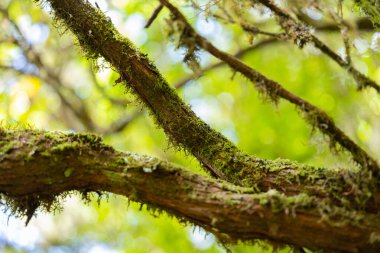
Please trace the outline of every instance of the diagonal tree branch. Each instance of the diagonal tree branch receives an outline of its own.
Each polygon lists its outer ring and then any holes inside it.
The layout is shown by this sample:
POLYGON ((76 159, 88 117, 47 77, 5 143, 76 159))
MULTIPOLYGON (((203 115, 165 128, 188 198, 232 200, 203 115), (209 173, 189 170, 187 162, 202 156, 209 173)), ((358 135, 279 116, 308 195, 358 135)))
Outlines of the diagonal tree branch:
POLYGON ((241 73, 255 84, 256 89, 257 89, 270 97, 274 102, 278 102, 279 98, 282 98, 297 106, 300 111, 304 113, 305 118, 309 122, 323 133, 329 137, 333 147, 338 143, 352 155, 353 159, 364 168, 370 170, 376 177, 380 176, 380 168, 376 161, 365 151, 347 136, 341 129, 337 127, 332 118, 325 113, 324 111, 287 90, 278 83, 268 78, 247 65, 235 57, 218 49, 205 38, 200 35, 193 29, 179 9, 166 0, 160 0, 160 2, 168 8, 172 14, 174 19, 182 23, 184 27, 181 36, 186 37, 181 39, 190 40, 198 46, 229 65, 233 69, 241 73))
POLYGON ((70 0, 66 1, 50 0, 49 2, 55 12, 56 17, 63 21, 66 25, 77 37, 82 47, 91 56, 95 58, 102 56, 120 73, 121 79, 127 83, 127 87, 135 93, 150 110, 159 124, 173 143, 186 149, 190 152, 215 176, 234 182, 240 181, 238 174, 242 167, 261 169, 260 160, 243 154, 228 140, 219 133, 213 130, 196 116, 192 110, 186 105, 182 101, 159 73, 155 66, 125 38, 124 39, 100 10, 93 8, 88 2, 70 0))
MULTIPOLYGON (((191 81, 201 77, 205 73, 226 65, 226 63, 222 61, 215 63, 198 70, 197 73, 193 73, 186 77, 177 81, 173 86, 176 89, 180 89, 186 85, 191 81)), ((131 114, 131 116, 123 118, 117 121, 108 129, 101 132, 104 134, 111 134, 116 133, 122 131, 133 121, 139 117, 143 115, 143 111, 137 110, 131 114)), ((251 52, 262 48, 276 42, 276 40, 272 39, 265 39, 247 48, 241 50, 236 53, 234 57, 240 58, 251 52)))
POLYGON ((154 209, 164 210, 177 217, 203 227, 218 236, 222 241, 230 243, 239 240, 265 239, 279 243, 283 243, 316 249, 341 252, 378 252, 380 245, 378 239, 380 232, 380 219, 375 215, 359 211, 348 211, 332 205, 322 205, 326 200, 304 194, 286 196, 274 190, 263 193, 256 193, 250 188, 238 187, 225 182, 206 178, 169 163, 161 161, 155 158, 117 151, 103 143, 100 138, 94 135, 81 133, 77 134, 61 132, 48 132, 32 130, 8 130, 0 128, 0 192, 1 204, 5 201, 16 213, 27 216, 28 221, 38 208, 50 210, 59 200, 60 195, 75 190, 85 193, 92 191, 105 191, 125 196, 131 200, 148 205, 154 209), (334 210, 334 214, 326 216, 324 209, 334 210))

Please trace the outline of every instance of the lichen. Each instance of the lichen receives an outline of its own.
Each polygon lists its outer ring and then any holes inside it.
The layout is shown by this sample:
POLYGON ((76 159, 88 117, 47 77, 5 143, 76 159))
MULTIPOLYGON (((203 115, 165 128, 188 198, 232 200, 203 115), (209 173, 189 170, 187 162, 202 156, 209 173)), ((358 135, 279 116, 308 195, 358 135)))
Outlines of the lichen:
POLYGON ((284 30, 285 32, 282 39, 287 40, 293 41, 294 43, 302 49, 306 44, 312 41, 312 36, 310 28, 303 24, 295 22, 295 21, 289 18, 280 17, 279 19, 279 23, 284 30))

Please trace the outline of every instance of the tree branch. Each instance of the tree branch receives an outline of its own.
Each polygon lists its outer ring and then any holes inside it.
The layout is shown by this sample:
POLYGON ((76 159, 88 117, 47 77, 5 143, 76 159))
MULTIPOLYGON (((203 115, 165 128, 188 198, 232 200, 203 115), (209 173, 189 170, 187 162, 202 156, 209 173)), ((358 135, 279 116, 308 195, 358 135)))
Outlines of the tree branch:
POLYGON ((160 4, 154 11, 150 18, 148 20, 145 26, 143 27, 145 28, 149 28, 150 26, 158 16, 162 9, 163 9, 163 5, 160 4))
POLYGON ((172 143, 188 150, 215 176, 226 179, 232 182, 242 181, 239 173, 244 166, 250 168, 259 175, 262 168, 260 164, 261 159, 250 157, 238 150, 232 143, 219 133, 213 130, 195 115, 188 106, 184 104, 174 90, 170 88, 166 81, 160 74, 154 65, 125 38, 121 36, 110 21, 100 10, 96 9, 86 2, 70 0, 65 1, 51 0, 49 2, 55 12, 56 17, 63 21, 66 25, 77 37, 82 47, 90 57, 96 58, 102 56, 120 73, 121 79, 127 83, 126 87, 135 93, 151 111, 158 123, 162 127, 172 143))
POLYGON ((274 190, 263 193, 254 193, 252 188, 237 187, 226 182, 209 179, 155 158, 117 151, 103 143, 99 137, 89 134, 77 134, 61 132, 48 132, 32 130, 12 130, 0 129, 0 188, 1 196, 14 211, 30 218, 38 208, 52 209, 61 194, 74 190, 84 193, 91 191, 106 191, 125 196, 132 200, 169 213, 179 218, 203 227, 216 235, 225 242, 235 242, 239 240, 267 239, 271 241, 317 249, 332 250, 342 252, 378 252, 380 245, 377 238, 380 233, 380 219, 375 215, 359 211, 348 211, 332 205, 323 206, 320 199, 303 194, 287 196, 274 190), (334 215, 326 216, 324 208, 334 209, 334 215))
MULTIPOLYGON (((336 53, 323 42, 313 34, 309 30, 305 25, 299 22, 295 19, 288 13, 280 8, 271 0, 256 0, 268 8, 278 16, 280 21, 280 25, 282 26, 286 33, 289 33, 291 37, 295 35, 294 42, 302 47, 306 43, 310 42, 323 53, 328 56, 333 60, 339 65, 344 68, 350 73, 357 83, 360 90, 367 87, 373 87, 380 95, 380 86, 373 80, 367 77, 359 71, 351 64, 336 53)), ((251 0, 253 3, 255 2, 251 0)))
POLYGON ((268 96, 273 102, 277 103, 280 97, 297 106, 300 111, 303 112, 306 119, 314 127, 318 128, 321 132, 329 137, 332 145, 330 146, 335 147, 337 143, 345 149, 352 155, 353 159, 364 168, 370 170, 376 177, 380 176, 380 170, 379 166, 375 160, 345 134, 341 129, 337 127, 332 118, 325 113, 324 111, 287 90, 278 83, 268 78, 247 65, 235 57, 218 49, 204 37, 200 35, 193 29, 179 9, 166 0, 160 0, 160 2, 168 8, 172 14, 174 19, 182 23, 185 28, 182 32, 181 36, 185 36, 188 41, 192 41, 198 46, 229 65, 233 69, 241 73, 242 74, 255 84, 256 89, 268 96))
MULTIPOLYGON (((368 207, 368 201, 377 201, 374 193, 377 188, 377 181, 368 170, 363 170, 356 174, 348 170, 337 174, 332 170, 326 170, 280 159, 272 161, 261 159, 246 155, 220 134, 212 129, 197 117, 169 86, 152 63, 142 54, 126 39, 121 36, 100 10, 96 9, 86 2, 73 0, 50 0, 49 2, 55 11, 55 15, 69 27, 78 38, 79 42, 89 55, 95 58, 102 56, 118 71, 129 87, 145 104, 152 112, 158 123, 164 130, 174 144, 190 151, 213 175, 239 185, 252 186, 260 190, 275 189, 283 191, 290 195, 301 192, 306 192, 316 195, 331 198, 340 205, 356 209, 368 207), (318 187, 309 189, 312 184, 318 187), (337 188, 336 185, 342 186, 337 188)), ((235 62, 242 63, 235 58, 229 56, 235 62)), ((228 64, 232 63, 227 59, 228 64)))
MULTIPOLYGON (((198 70, 197 73, 190 74, 190 75, 177 81, 173 86, 176 89, 180 89, 186 85, 191 81, 199 78, 207 72, 226 65, 226 63, 222 61, 215 63, 198 70)), ((121 119, 118 121, 114 122, 110 128, 101 132, 106 135, 116 133, 122 131, 133 121, 139 117, 143 115, 143 111, 137 110, 131 114, 133 115, 121 119)), ((272 39, 266 39, 261 41, 247 48, 238 51, 235 55, 235 57, 240 58, 251 52, 271 44, 277 42, 276 40, 272 39)))

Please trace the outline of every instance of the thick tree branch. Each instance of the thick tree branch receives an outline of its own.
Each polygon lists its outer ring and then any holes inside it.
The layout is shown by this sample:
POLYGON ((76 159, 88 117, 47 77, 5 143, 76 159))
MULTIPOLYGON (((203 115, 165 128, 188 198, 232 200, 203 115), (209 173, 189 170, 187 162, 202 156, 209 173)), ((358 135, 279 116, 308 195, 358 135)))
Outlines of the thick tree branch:
POLYGON ((96 58, 102 56, 120 73, 121 79, 127 83, 127 87, 139 97, 151 111, 158 123, 162 127, 169 138, 175 145, 183 147, 192 153, 213 175, 239 184, 247 183, 254 183, 264 176, 266 169, 265 161, 246 155, 239 150, 228 140, 219 133, 212 129, 195 115, 193 111, 183 102, 160 74, 154 65, 125 38, 120 35, 111 22, 103 13, 86 2, 82 1, 66 0, 67 1, 49 0, 57 18, 62 21, 77 37, 80 44, 90 57, 96 58))
POLYGON ((89 191, 106 191, 126 196, 130 199, 168 212, 176 216, 201 226, 213 233, 226 242, 233 242, 237 240, 268 239, 272 241, 317 249, 333 250, 340 252, 378 252, 380 245, 377 238, 380 233, 380 220, 375 215, 357 211, 349 211, 330 205, 322 207, 320 199, 303 194, 288 197, 274 190, 263 193, 254 193, 252 189, 237 187, 226 182, 209 179, 155 158, 117 151, 101 142, 99 137, 89 134, 78 134, 59 132, 48 132, 32 130, 10 130, 0 129, 0 190, 2 197, 14 210, 30 218, 37 208, 43 207, 49 209, 61 194, 74 190, 85 193, 89 191), (334 209, 335 214, 327 217, 323 215, 325 209, 334 209), (321 221, 328 217, 329 221, 321 221))

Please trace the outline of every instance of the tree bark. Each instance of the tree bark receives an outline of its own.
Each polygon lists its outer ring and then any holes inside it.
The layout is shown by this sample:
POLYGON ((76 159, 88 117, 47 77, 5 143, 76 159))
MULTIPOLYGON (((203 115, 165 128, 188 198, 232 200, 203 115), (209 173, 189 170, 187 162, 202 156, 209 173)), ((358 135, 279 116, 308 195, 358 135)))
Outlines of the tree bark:
POLYGON ((211 128, 194 114, 188 106, 184 104, 179 97, 160 74, 156 67, 125 38, 121 36, 107 17, 100 11, 87 2, 74 0, 49 0, 56 17, 63 22, 74 34, 89 57, 95 58, 104 57, 120 74, 127 88, 131 89, 145 104, 150 110, 159 124, 173 143, 188 150, 215 176, 239 185, 252 186, 262 190, 266 190, 272 188, 280 190, 289 190, 288 194, 292 194, 302 191, 322 196, 335 197, 336 201, 341 202, 342 194, 345 202, 354 200, 354 208, 360 207, 370 199, 376 186, 365 171, 357 173, 345 171, 339 173, 326 169, 315 168, 286 160, 278 160, 270 161, 250 156, 241 151, 223 136, 211 128), (308 191, 309 185, 319 186, 312 188, 312 192, 308 191), (359 191, 352 191, 354 187, 359 191), (360 203, 356 203, 358 199, 360 203))
POLYGON ((91 191, 106 191, 126 196, 130 199, 167 212, 198 225, 217 235, 222 241, 233 242, 241 240, 266 239, 281 243, 340 252, 378 252, 380 248, 380 221, 378 217, 378 184, 368 171, 353 172, 348 170, 337 171, 313 167, 285 160, 263 160, 243 153, 224 137, 198 118, 170 87, 153 64, 126 39, 119 34, 105 15, 86 1, 80 0, 48 0, 57 18, 74 33, 89 58, 104 57, 120 75, 120 80, 142 100, 173 143, 190 151, 208 170, 212 175, 226 181, 221 181, 207 178, 154 158, 116 151, 112 147, 104 145, 96 135, 28 130, 7 130, 0 127, 0 191, 5 201, 15 212, 27 216, 27 222, 38 208, 52 209, 57 201, 57 197, 72 190, 77 190, 84 193, 91 191))
POLYGON ((265 239, 278 243, 283 243, 316 249, 322 249, 339 252, 379 252, 380 221, 377 215, 358 211, 338 213, 342 211, 337 207, 329 206, 324 208, 335 208, 336 217, 323 216, 321 207, 317 207, 320 199, 303 194, 288 196, 274 190, 263 193, 255 193, 252 188, 239 187, 223 181, 207 178, 166 162, 161 161, 155 158, 118 151, 102 143, 101 139, 95 135, 58 132, 48 132, 32 130, 7 130, 1 129, 0 134, 0 188, 2 198, 16 212, 26 215, 30 219, 36 209, 40 207, 48 209, 55 205, 58 196, 73 190, 85 193, 92 191, 105 191, 125 196, 134 201, 148 205, 154 209, 163 210, 181 219, 198 225, 215 234, 224 242, 234 242, 241 240, 265 239))

